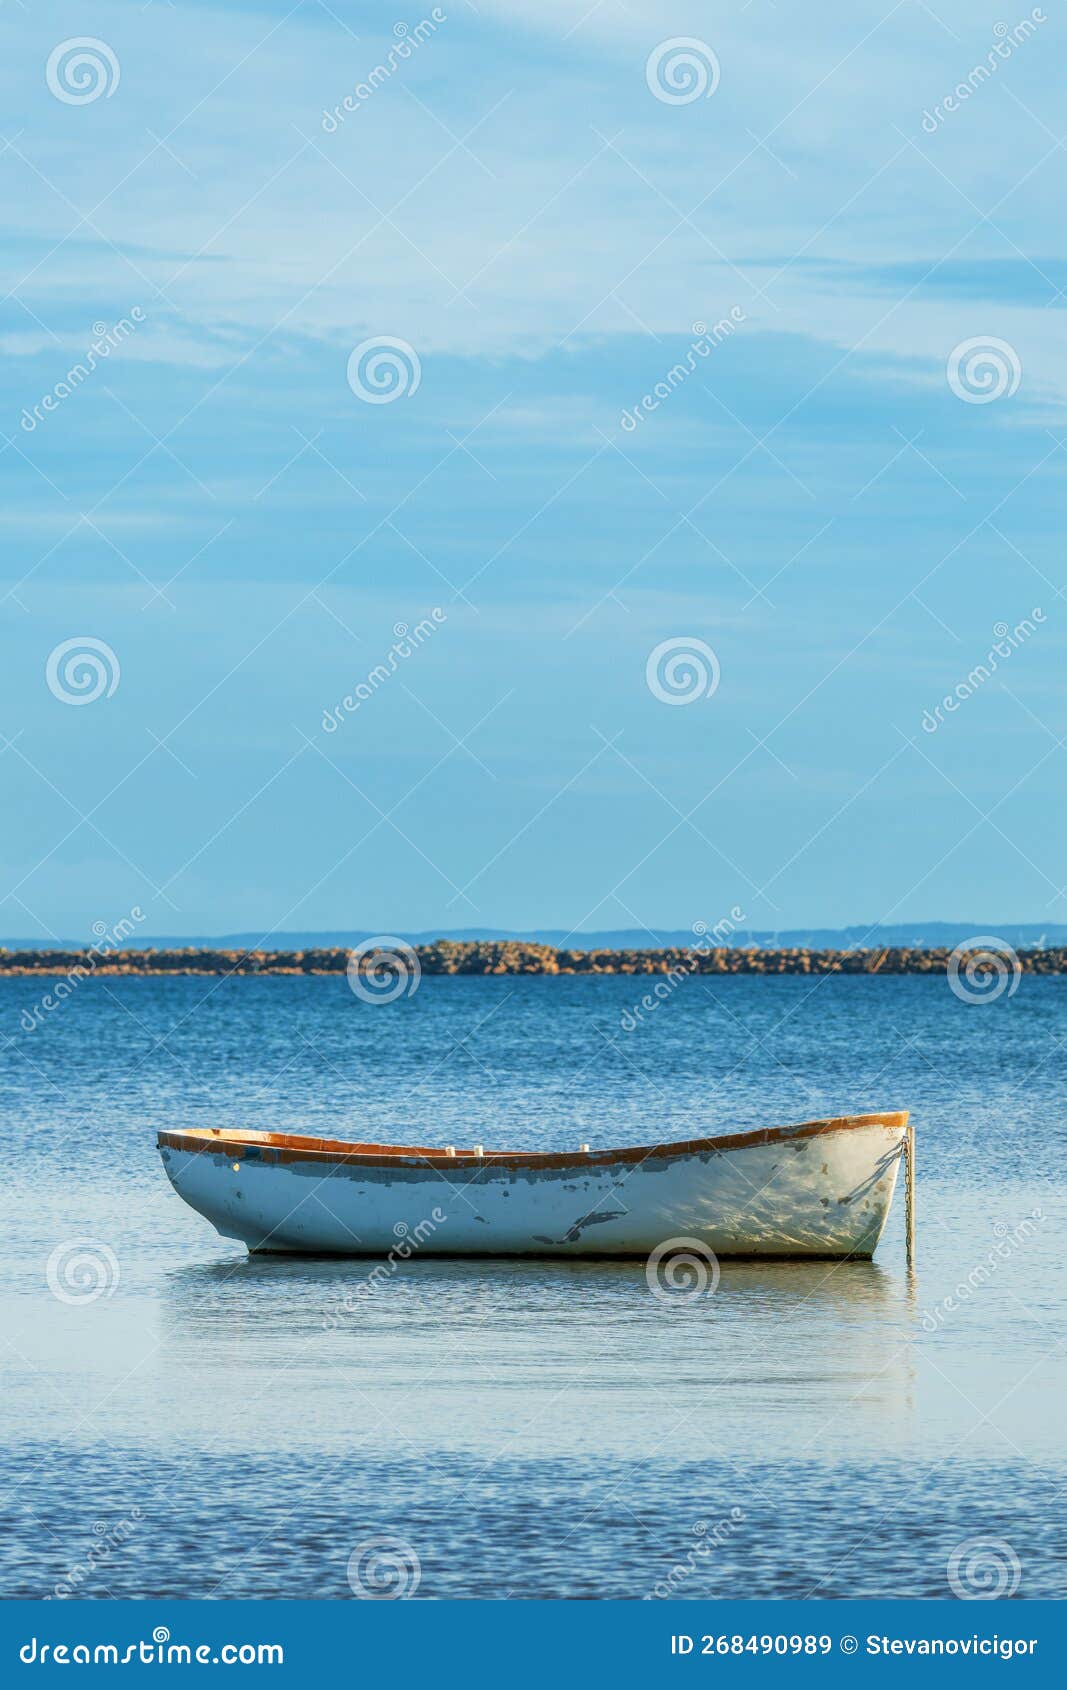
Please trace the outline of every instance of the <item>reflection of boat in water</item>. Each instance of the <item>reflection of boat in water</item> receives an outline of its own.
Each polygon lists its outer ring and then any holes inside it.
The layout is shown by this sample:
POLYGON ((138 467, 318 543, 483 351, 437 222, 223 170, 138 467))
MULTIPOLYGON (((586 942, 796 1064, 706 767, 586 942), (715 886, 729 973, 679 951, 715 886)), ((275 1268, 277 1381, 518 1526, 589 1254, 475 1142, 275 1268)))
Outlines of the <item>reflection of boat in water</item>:
POLYGON ((265 1132, 195 1129, 159 1132, 158 1145, 174 1189, 224 1236, 244 1242, 252 1252, 384 1256, 403 1248, 404 1256, 646 1256, 666 1242, 697 1241, 720 1258, 871 1258, 887 1218, 908 1133, 906 1112, 848 1117, 636 1148, 562 1153, 392 1146, 265 1132))

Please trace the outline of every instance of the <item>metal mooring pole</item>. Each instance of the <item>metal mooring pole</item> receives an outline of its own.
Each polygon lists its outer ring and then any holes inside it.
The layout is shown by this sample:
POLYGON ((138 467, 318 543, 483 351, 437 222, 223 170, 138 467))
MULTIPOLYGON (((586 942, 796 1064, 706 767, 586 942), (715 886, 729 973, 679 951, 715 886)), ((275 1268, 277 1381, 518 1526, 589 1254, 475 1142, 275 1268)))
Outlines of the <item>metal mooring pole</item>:
POLYGON ((915 1135, 914 1128, 909 1121, 904 1142, 906 1225, 906 1264, 909 1270, 914 1267, 915 1247, 915 1135))

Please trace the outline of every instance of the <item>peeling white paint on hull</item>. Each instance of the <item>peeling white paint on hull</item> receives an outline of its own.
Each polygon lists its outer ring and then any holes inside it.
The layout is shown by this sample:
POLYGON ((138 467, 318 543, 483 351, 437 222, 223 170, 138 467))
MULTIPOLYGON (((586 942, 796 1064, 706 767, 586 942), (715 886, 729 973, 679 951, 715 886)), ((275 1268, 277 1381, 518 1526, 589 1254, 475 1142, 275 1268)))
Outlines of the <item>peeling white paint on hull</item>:
POLYGON ((644 1256, 670 1238, 698 1238, 719 1257, 871 1257, 888 1216, 907 1131, 906 1112, 828 1120, 680 1143, 587 1153, 478 1152, 375 1145, 281 1134, 208 1130, 161 1132, 158 1146, 174 1189, 225 1237, 240 1240, 253 1252, 383 1256, 407 1239, 409 1252, 427 1255, 644 1256))

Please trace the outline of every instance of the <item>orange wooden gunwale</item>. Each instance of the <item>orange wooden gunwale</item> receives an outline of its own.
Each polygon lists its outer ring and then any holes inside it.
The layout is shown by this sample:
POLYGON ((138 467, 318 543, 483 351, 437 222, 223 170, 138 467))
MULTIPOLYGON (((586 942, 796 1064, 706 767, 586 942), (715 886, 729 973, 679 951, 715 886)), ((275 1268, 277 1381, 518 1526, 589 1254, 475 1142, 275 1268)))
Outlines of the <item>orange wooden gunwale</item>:
POLYGON ((815 1120, 803 1123, 650 1145, 582 1152, 486 1151, 479 1155, 474 1150, 457 1148, 452 1157, 439 1147, 376 1144, 290 1134, 211 1128, 160 1130, 156 1144, 187 1152, 219 1154, 238 1162, 250 1149, 260 1153, 262 1159, 277 1164, 300 1162, 385 1167, 400 1159, 446 1168, 461 1162, 472 1164, 547 1169, 582 1168, 612 1164, 637 1164, 650 1158, 723 1152, 879 1125, 889 1128, 906 1128, 909 1111, 893 1111, 815 1120))

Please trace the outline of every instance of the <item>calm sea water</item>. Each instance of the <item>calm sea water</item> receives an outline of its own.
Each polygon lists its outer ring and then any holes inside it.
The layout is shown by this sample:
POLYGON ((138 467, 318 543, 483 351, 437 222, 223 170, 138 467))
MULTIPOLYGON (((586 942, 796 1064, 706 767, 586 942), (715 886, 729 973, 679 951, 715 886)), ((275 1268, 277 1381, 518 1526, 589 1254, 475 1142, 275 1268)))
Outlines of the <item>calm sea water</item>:
POLYGON ((425 979, 413 997, 374 1007, 356 1000, 343 979, 90 980, 31 1033, 19 1025, 42 983, 0 979, 0 1065, 4 1139, 0 1279, 0 1590, 4 1595, 352 1597, 349 1561, 420 1597, 852 1596, 1062 1595, 1065 1580, 1063 1407, 1067 1292, 1059 1163, 1067 1114, 1067 981, 1024 977, 1013 997, 966 1005, 936 978, 689 980, 629 1034, 621 1021, 645 987, 629 979, 425 979), (340 1324, 323 1320, 367 1264, 245 1257, 170 1192, 153 1143, 158 1127, 208 1124, 500 1147, 629 1144, 890 1106, 913 1108, 920 1146, 919 1268, 913 1280, 904 1271, 900 1201, 873 1264, 725 1264, 716 1295, 666 1307, 649 1293, 641 1263, 407 1262, 340 1324), (73 1245, 96 1265, 91 1301, 55 1295, 47 1273, 73 1245))

